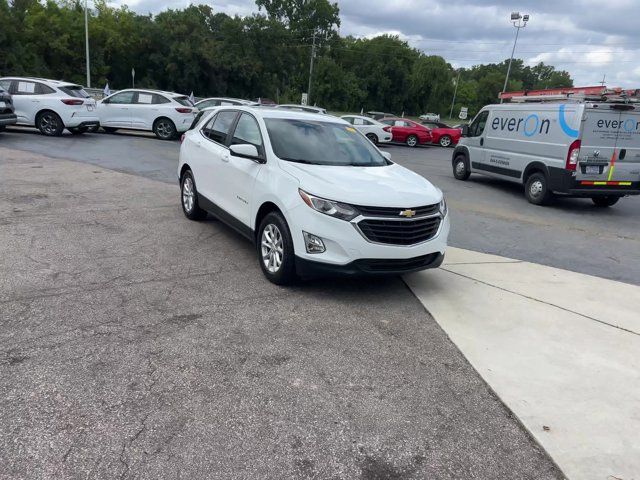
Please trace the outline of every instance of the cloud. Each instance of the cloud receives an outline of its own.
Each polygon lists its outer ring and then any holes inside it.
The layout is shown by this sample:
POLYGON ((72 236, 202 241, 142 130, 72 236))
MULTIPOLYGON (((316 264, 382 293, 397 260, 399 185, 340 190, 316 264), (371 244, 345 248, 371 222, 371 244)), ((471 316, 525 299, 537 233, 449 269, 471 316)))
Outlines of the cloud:
MULTIPOLYGON (((524 13, 530 14, 532 20, 520 32, 515 56, 530 64, 543 61, 570 72, 577 85, 598 84, 606 73, 609 86, 640 87, 640 39, 636 20, 640 17, 640 0, 607 0, 605 8, 601 0, 562 0, 558 1, 520 0, 514 4, 512 0, 366 0, 338 0, 341 14, 341 34, 368 37, 383 33, 398 34, 411 45, 428 53, 442 56, 453 65, 467 67, 480 63, 499 62, 510 57, 515 31, 508 18, 515 5, 524 13)), ((126 4, 132 9, 141 13, 156 13, 166 8, 185 8, 192 0, 117 0, 114 5, 126 4)), ((254 0, 215 0, 207 3, 217 12, 243 16, 258 12, 254 0)))

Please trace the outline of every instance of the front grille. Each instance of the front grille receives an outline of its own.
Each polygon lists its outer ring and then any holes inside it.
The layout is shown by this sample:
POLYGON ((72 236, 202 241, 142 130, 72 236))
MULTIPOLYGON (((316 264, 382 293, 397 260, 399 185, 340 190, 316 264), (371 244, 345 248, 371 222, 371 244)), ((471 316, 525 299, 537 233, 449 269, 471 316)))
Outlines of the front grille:
POLYGON ((371 242, 384 244, 405 246, 412 245, 426 241, 434 237, 439 229, 441 219, 440 215, 426 218, 418 218, 410 220, 401 220, 397 221, 391 220, 366 219, 361 221, 357 224, 363 235, 371 242))
MULTIPOLYGON (((408 208, 394 207, 384 207, 362 206, 356 206, 360 213, 365 216, 388 217, 400 217, 400 212, 405 210, 408 208)), ((439 204, 430 205, 410 208, 416 212, 415 216, 422 216, 434 214, 438 212, 439 204)))
POLYGON ((439 254, 438 252, 426 255, 407 259, 366 259, 358 260, 355 262, 360 269, 365 272, 372 273, 399 272, 407 272, 417 270, 430 265, 435 261, 439 254))

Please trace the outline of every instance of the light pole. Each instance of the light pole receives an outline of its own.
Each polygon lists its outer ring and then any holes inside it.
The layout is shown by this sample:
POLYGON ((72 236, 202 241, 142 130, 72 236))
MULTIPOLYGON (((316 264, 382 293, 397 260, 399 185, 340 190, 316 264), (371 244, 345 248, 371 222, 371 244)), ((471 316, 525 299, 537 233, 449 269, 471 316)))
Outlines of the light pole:
POLYGON ((449 119, 453 118, 453 111, 457 93, 458 85, 459 85, 461 69, 459 69, 456 81, 455 86, 451 107, 449 119))
MULTIPOLYGON (((516 34, 511 56, 509 63, 504 85, 502 93, 506 92, 508 82, 512 63, 514 55, 520 29, 525 28, 528 21, 530 17, 528 14, 522 15, 518 12, 511 12, 511 21, 516 29, 516 34)), ((503 103, 503 98, 501 96, 500 103, 503 103)))
POLYGON ((85 0, 85 7, 84 11, 85 23, 85 36, 86 58, 86 67, 87 87, 90 88, 91 86, 90 68, 89 47, 88 19, 88 0, 85 0))
POLYGON ((313 36, 313 40, 311 52, 310 65, 308 85, 307 98, 307 104, 311 105, 311 98, 312 80, 314 63, 314 59, 316 55, 316 32, 314 29, 313 36))

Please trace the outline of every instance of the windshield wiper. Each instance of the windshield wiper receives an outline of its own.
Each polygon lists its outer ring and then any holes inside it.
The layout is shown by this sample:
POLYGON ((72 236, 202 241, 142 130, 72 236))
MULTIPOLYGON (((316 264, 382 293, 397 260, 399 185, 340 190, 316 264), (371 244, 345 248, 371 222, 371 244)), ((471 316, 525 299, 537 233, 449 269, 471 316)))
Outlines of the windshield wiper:
POLYGON ((318 163, 303 159, 292 158, 286 157, 278 157, 281 158, 283 160, 292 162, 296 163, 309 164, 314 165, 318 165, 316 164, 318 163))

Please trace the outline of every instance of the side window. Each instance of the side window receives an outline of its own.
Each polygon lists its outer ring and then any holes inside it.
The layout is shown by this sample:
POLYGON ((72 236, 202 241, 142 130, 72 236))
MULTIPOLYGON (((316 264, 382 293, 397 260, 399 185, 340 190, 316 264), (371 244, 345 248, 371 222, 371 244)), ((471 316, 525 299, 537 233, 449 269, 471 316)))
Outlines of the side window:
POLYGON ((258 124, 254 117, 243 112, 238 122, 232 138, 231 144, 251 144, 257 147, 259 151, 261 151, 262 143, 262 138, 258 124))
POLYGON ((354 124, 354 119, 355 121, 354 117, 343 117, 343 121, 344 120, 349 123, 352 124, 354 124))
POLYGON ((124 92, 116 94, 110 98, 108 103, 113 104, 132 104, 135 92, 130 91, 124 92))
POLYGON ((402 127, 405 126, 405 122, 399 120, 394 122, 394 126, 402 127))
POLYGON ((153 98, 152 103, 155 104, 163 104, 170 103, 170 100, 163 96, 158 94, 153 94, 153 98))
POLYGON ((367 126, 375 125, 374 122, 373 122, 369 120, 364 120, 363 118, 362 123, 363 121, 363 125, 369 125, 367 126))
POLYGON ((36 94, 36 83, 28 81, 17 81, 17 86, 14 95, 31 95, 36 94))
POLYGON ((6 91, 9 91, 11 84, 11 80, 0 80, 0 87, 6 91))
POLYGON ((353 124, 356 125, 365 125, 365 121, 363 119, 359 118, 354 118, 354 120, 353 124))
POLYGON ((36 83, 35 93, 38 94, 48 94, 55 93, 54 89, 48 86, 41 83, 36 83))
MULTIPOLYGON (((201 131, 203 135, 209 138, 211 138, 211 133, 213 124, 217 118, 217 114, 211 117, 202 128, 201 131)), ((199 118, 197 116, 195 121, 194 119, 194 124, 192 124, 192 128, 195 127, 197 119, 199 118)), ((198 114, 200 116, 206 113, 202 111, 198 114)))
POLYGON ((382 119, 380 122, 390 126, 392 126, 396 123, 392 120, 387 120, 382 119))
POLYGON ((154 95, 149 93, 139 92, 137 98, 137 104, 152 104, 154 95))
POLYGON ((475 118, 473 122, 469 128, 469 136, 476 137, 482 135, 489 115, 489 111, 483 111, 475 118))
POLYGON ((207 136, 212 140, 225 146, 228 134, 236 117, 236 111, 223 111, 217 115, 209 131, 207 136))

